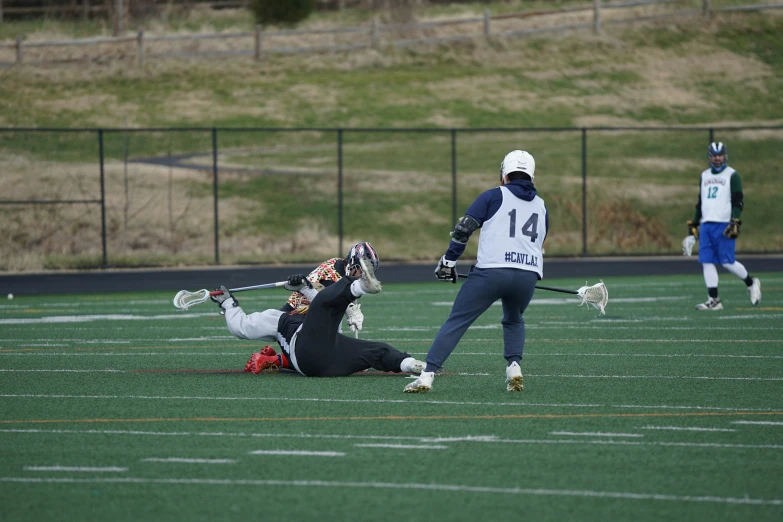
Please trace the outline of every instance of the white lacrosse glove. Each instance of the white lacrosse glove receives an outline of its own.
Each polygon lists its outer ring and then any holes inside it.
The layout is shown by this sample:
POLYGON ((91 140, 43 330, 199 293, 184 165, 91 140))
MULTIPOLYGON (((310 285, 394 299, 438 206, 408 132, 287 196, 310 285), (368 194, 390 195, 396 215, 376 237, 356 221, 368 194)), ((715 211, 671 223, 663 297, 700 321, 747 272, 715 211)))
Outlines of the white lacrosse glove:
POLYGON ((696 242, 696 237, 693 235, 688 235, 683 239, 682 244, 682 251, 684 256, 692 256, 692 251, 696 242))
POLYGON ((435 271, 435 275, 438 280, 445 281, 450 281, 456 285, 458 275, 457 277, 456 267, 457 261, 450 261, 446 259, 444 254, 439 261, 435 271))
POLYGON ((354 302, 347 307, 346 313, 347 321, 351 331, 354 332, 361 331, 363 323, 364 317, 359 304, 354 302))

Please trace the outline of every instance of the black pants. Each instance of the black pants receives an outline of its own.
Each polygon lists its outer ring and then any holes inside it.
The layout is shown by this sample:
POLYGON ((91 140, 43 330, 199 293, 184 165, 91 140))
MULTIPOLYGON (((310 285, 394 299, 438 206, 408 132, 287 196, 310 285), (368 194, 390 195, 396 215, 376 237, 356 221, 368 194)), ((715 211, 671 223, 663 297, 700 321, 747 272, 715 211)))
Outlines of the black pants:
POLYGON ((347 376, 366 369, 372 368, 382 371, 401 372, 400 363, 410 355, 394 348, 387 343, 353 338, 338 333, 338 328, 349 304, 355 299, 349 288, 355 278, 346 276, 318 293, 310 305, 301 330, 297 337, 295 348, 296 359, 304 375, 326 377, 347 376))

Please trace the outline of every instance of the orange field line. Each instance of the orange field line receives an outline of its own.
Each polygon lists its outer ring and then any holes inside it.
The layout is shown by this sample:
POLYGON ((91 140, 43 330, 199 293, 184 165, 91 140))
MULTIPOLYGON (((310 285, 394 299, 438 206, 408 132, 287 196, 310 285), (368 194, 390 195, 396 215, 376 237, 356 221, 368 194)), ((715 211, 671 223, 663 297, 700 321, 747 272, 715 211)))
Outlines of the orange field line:
MULTIPOLYGON (((105 346, 83 347, 65 347, 59 346, 45 347, 25 348, 0 350, 0 352, 35 352, 39 351, 43 352, 48 351, 95 351, 118 350, 142 350, 165 349, 179 349, 186 350, 191 349, 191 346, 184 342, 178 345, 144 346, 129 346, 121 345, 105 346)), ((249 343, 221 344, 218 349, 237 348, 252 350, 262 344, 261 342, 253 344, 249 343)), ((213 346, 201 346, 196 349, 217 349, 213 346)), ((198 356, 198 351, 193 353, 198 356)))
POLYGON ((98 419, 39 419, 17 420, 0 420, 0 424, 49 423, 100 423, 151 422, 224 422, 271 421, 275 422, 290 421, 321 421, 378 420, 444 420, 539 419, 588 418, 602 418, 617 417, 624 418, 647 417, 701 417, 724 416, 773 415, 783 415, 783 410, 772 412, 707 412, 665 413, 577 414, 514 414, 492 415, 446 415, 400 416, 396 415, 382 416, 313 417, 264 417, 230 418, 201 417, 187 418, 174 418, 98 419))

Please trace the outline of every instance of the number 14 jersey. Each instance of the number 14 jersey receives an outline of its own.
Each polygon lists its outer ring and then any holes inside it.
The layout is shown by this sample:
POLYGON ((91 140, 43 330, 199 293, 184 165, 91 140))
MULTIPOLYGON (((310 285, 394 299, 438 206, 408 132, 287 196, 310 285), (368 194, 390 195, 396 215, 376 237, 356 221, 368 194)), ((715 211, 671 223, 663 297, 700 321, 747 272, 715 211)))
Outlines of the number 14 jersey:
POLYGON ((503 199, 500 209, 489 219, 483 223, 480 234, 476 267, 481 268, 515 268, 535 272, 540 280, 543 276, 543 264, 542 247, 546 232, 546 209, 543 199, 536 195, 531 201, 526 201, 515 196, 508 188, 500 186, 503 199))

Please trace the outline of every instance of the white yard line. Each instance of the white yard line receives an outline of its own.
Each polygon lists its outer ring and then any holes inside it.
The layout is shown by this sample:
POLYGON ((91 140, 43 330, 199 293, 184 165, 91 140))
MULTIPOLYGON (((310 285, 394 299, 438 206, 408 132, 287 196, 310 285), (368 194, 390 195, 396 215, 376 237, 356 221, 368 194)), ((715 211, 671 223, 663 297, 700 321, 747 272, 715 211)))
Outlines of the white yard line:
POLYGON ((23 470, 30 471, 66 471, 73 472, 71 471, 80 472, 124 472, 129 469, 126 467, 82 467, 60 466, 25 466, 23 470))
POLYGON ((25 483, 76 483, 93 484, 97 483, 160 484, 227 486, 273 486, 310 488, 325 487, 348 489, 401 490, 415 490, 470 493, 475 494, 494 494, 518 496, 543 496, 593 498, 606 498, 620 500, 674 502, 758 505, 783 505, 783 500, 742 497, 696 496, 612 491, 551 489, 545 488, 505 488, 489 486, 470 486, 454 484, 371 482, 294 480, 252 480, 193 478, 148 478, 136 477, 114 478, 60 478, 0 477, 0 482, 25 483))
MULTIPOLYGON (((591 445, 626 446, 648 447, 646 446, 704 448, 713 449, 740 449, 783 450, 783 445, 766 445, 719 443, 675 442, 650 442, 617 440, 559 439, 501 439, 494 436, 473 436, 446 438, 436 438, 424 436, 388 436, 366 435, 320 435, 281 433, 271 434, 263 434, 236 432, 155 432, 128 430, 49 430, 27 429, 0 429, 0 433, 74 434, 121 435, 146 436, 173 436, 190 438, 198 436, 251 438, 256 437, 289 439, 294 438, 314 438, 356 440, 372 439, 391 440, 403 440, 416 441, 427 444, 433 444, 443 442, 460 442, 498 444, 563 445, 585 444, 591 445)), ((258 450, 250 453, 255 454, 286 454, 301 455, 305 453, 297 450, 258 450)))
POLYGON ((721 428, 711 428, 689 427, 663 426, 644 426, 639 429, 652 430, 659 430, 682 431, 688 431, 711 432, 735 432, 735 429, 721 428))
MULTIPOLYGON (((620 298, 610 298, 610 303, 648 303, 661 302, 678 301, 692 299, 692 296, 667 296, 663 297, 642 297, 620 298)), ((561 305, 565 304, 572 305, 579 305, 580 299, 575 296, 572 298, 535 298, 530 301, 530 305, 561 305)), ((454 301, 435 301, 430 303, 431 306, 453 306, 454 301)), ((501 301, 494 302, 492 306, 501 306, 501 301)))
POLYGON ((187 463, 210 464, 226 464, 239 462, 235 459, 215 459, 193 458, 186 458, 168 457, 166 458, 148 458, 142 459, 142 462, 176 463, 187 463))
POLYGON ((0 325, 41 324, 72 323, 77 323, 97 321, 143 321, 164 320, 187 319, 194 319, 208 317, 213 317, 214 313, 181 313, 177 314, 166 314, 151 316, 123 314, 85 315, 50 316, 35 318, 0 319, 0 325))
POLYGON ((724 381, 728 380, 747 381, 783 381, 783 377, 723 377, 701 376, 678 376, 656 375, 609 375, 561 374, 525 374, 525 377, 558 378, 617 379, 653 379, 676 380, 711 380, 724 381))
POLYGON ((248 452, 253 455, 279 455, 307 456, 330 457, 341 457, 345 456, 345 452, 331 451, 317 451, 295 450, 256 450, 254 451, 248 452))
POLYGON ((375 444, 369 443, 367 444, 354 444, 355 447, 378 448, 403 449, 448 449, 448 446, 442 445, 417 445, 395 444, 375 444))
POLYGON ((97 372, 120 373, 127 373, 127 370, 107 369, 97 369, 93 370, 83 369, 0 369, 0 372, 55 372, 78 373, 93 373, 97 372))
MULTIPOLYGON (((689 380, 742 381, 783 381, 783 377, 724 377, 702 376, 666 375, 598 375, 576 374, 536 374, 526 373, 524 377, 543 378, 573 378, 596 379, 624 379, 629 380, 640 379, 689 380)), ((0 372, 15 373, 26 373, 30 372, 49 373, 130 373, 144 370, 140 369, 132 370, 108 369, 0 369, 0 372)), ((452 375, 465 376, 494 376, 489 373, 467 373, 459 372, 452 375)))
POLYGON ((580 436, 599 437, 644 437, 643 434, 615 433, 591 432, 577 432, 559 431, 550 432, 550 435, 580 436))
POLYGON ((0 339, 0 342, 20 343, 33 342, 65 342, 75 344, 125 344, 133 342, 192 342, 209 341, 236 340, 235 336, 227 335, 216 335, 214 336, 203 336, 188 338, 137 338, 122 340, 114 339, 97 339, 75 338, 39 338, 35 339, 23 338, 8 338, 0 339))
MULTIPOLYGON (((613 330, 631 330, 635 331, 644 330, 648 330, 661 331, 661 326, 622 326, 615 324, 608 324, 604 326, 593 326, 584 324, 580 322, 570 321, 561 323, 549 322, 538 324, 526 324, 526 328, 531 329, 574 329, 613 330)), ((743 326, 743 331, 778 331, 783 330, 783 327, 771 327, 743 326)), ((698 329, 694 327, 685 327, 667 326, 666 331, 694 331, 698 329)), ((730 327, 710 326, 710 330, 736 331, 737 327, 730 327)))
MULTIPOLYGON (((652 379, 675 380, 705 380, 728 381, 734 380, 739 381, 783 381, 783 377, 723 377, 701 376, 679 376, 657 375, 597 375, 575 374, 525 374, 525 377, 544 378, 574 378, 597 379, 652 379)), ((134 372, 140 370, 95 369, 0 369, 0 372, 41 372, 88 373, 104 372, 111 373, 125 373, 134 372)), ((455 375, 466 376, 492 376, 492 374, 486 373, 458 373, 455 375)), ((218 399, 208 397, 204 399, 218 399)), ((12 395, 0 395, 8 397, 12 395)))
POLYGON ((644 405, 622 404, 568 403, 495 402, 428 400, 424 399, 412 401, 408 399, 344 399, 313 397, 254 396, 248 397, 185 396, 108 395, 31 394, 0 394, 0 397, 13 398, 69 399, 128 400, 170 400, 179 401, 186 400, 205 401, 209 400, 222 401, 253 401, 268 400, 297 402, 383 404, 407 404, 415 407, 421 404, 452 406, 515 407, 582 408, 664 409, 710 411, 745 412, 777 412, 781 408, 747 408, 681 405, 644 405))
POLYGON ((737 424, 758 425, 764 425, 783 426, 783 422, 765 421, 735 421, 731 423, 733 424, 737 424))

